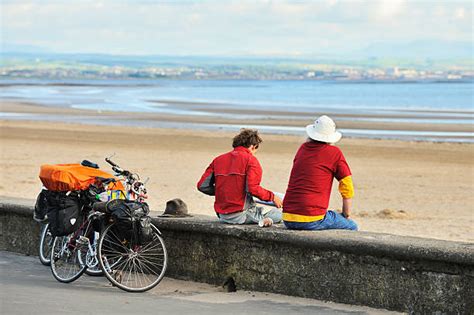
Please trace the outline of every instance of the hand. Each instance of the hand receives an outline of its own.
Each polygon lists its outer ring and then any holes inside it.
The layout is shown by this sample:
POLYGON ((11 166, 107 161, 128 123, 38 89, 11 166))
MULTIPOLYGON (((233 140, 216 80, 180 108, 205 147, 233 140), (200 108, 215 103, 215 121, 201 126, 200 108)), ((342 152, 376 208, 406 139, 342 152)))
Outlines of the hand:
POLYGON ((282 205, 282 200, 276 195, 274 195, 273 201, 276 207, 278 208, 282 208, 283 204, 282 205))
POLYGON ((342 212, 341 214, 348 220, 351 212, 352 204, 352 199, 350 198, 346 198, 348 199, 343 199, 343 203, 342 212))

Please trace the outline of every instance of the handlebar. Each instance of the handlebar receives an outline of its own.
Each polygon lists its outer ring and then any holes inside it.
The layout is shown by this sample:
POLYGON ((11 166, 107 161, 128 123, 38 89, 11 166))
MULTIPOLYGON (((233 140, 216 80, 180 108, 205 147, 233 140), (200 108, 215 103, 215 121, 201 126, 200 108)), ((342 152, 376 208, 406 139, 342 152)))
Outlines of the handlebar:
POLYGON ((126 170, 123 170, 119 165, 114 162, 109 158, 105 158, 105 161, 111 165, 112 166, 112 170, 117 173, 117 174, 122 175, 126 177, 128 177, 133 174, 132 173, 126 170))
POLYGON ((121 168, 109 158, 105 158, 105 161, 111 165, 111 166, 119 168, 121 168))
POLYGON ((147 198, 146 193, 145 183, 141 182, 138 174, 123 169, 117 164, 111 160, 112 156, 105 158, 105 161, 112 166, 112 170, 117 174, 114 175, 125 177, 127 183, 130 187, 131 192, 137 195, 137 198, 142 199, 147 198))

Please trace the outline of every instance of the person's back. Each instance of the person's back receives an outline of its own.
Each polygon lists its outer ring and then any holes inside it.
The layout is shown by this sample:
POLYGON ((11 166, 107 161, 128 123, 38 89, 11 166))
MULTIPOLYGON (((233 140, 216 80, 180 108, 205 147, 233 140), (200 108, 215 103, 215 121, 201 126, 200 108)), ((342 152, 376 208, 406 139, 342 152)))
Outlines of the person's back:
POLYGON ((339 141, 342 135, 336 131, 335 124, 328 116, 320 116, 313 125, 307 125, 306 130, 309 138, 307 142, 301 145, 295 157, 293 166, 283 204, 283 220, 286 227, 290 229, 318 230, 329 229, 343 229, 358 230, 355 222, 349 219, 354 192, 351 173, 350 169, 340 149, 330 144, 339 141), (343 210, 341 214, 328 209, 329 202, 334 177, 339 181, 339 189, 343 202, 343 210))
MULTIPOLYGON (((219 156, 212 162, 214 171, 215 183, 215 201, 214 206, 216 213, 225 214, 231 213, 245 209, 245 202, 247 201, 246 184, 246 172, 250 162, 253 163, 258 163, 255 157, 245 148, 240 146, 231 151, 219 156)), ((264 191, 263 194, 263 199, 269 199, 271 198, 270 194, 264 191)))
POLYGON ((233 140, 233 150, 215 158, 208 167, 197 184, 198 190, 209 195, 215 196, 214 209, 221 222, 233 224, 258 223, 262 220, 266 220, 263 225, 271 225, 272 223, 281 221, 281 210, 273 209, 266 213, 263 213, 263 207, 257 207, 253 199, 253 195, 263 201, 273 201, 279 209, 281 206, 281 200, 270 191, 260 186, 262 175, 262 169, 255 155, 262 140, 259 136, 257 130, 243 129, 233 140))
POLYGON ((339 148, 325 143, 309 141, 301 145, 295 157, 293 166, 283 204, 286 213, 299 213, 312 216, 317 216, 324 215, 328 207, 334 177, 338 180, 350 175, 350 171, 344 158, 339 148))

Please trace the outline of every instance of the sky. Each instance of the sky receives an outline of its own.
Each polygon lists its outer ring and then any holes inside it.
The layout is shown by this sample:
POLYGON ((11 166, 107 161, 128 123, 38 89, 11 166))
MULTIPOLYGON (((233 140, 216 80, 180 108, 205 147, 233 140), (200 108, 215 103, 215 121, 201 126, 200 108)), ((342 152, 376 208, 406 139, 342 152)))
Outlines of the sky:
POLYGON ((98 53, 140 55, 238 55, 293 56, 342 53, 349 54, 377 44, 394 45, 422 41, 434 42, 435 49, 442 49, 445 42, 473 43, 473 2, 452 0, 441 1, 391 0, 342 1, 334 0, 308 1, 203 1, 83 0, 17 1, 1 0, 1 42, 3 50, 21 47, 32 47, 52 52, 73 53, 98 53))

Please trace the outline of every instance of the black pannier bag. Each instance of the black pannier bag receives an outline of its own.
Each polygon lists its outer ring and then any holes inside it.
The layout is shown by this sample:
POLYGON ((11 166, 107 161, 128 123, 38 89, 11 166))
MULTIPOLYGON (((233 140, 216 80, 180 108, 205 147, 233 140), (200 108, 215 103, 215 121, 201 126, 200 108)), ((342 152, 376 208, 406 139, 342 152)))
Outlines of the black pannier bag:
POLYGON ((114 228, 116 233, 121 239, 134 240, 139 245, 141 245, 152 240, 152 235, 151 218, 147 215, 149 212, 149 208, 147 204, 119 199, 109 201, 107 205, 107 212, 109 212, 111 217, 115 224, 114 228))
POLYGON ((112 220, 115 224, 114 229, 115 234, 122 240, 131 238, 131 234, 133 231, 133 227, 132 212, 131 208, 126 200, 119 199, 115 199, 108 202, 106 208, 107 212, 109 213, 112 220))
POLYGON ((67 235, 77 231, 83 222, 82 207, 79 195, 75 192, 69 193, 49 191, 47 195, 48 212, 47 213, 50 226, 49 227, 53 237, 67 235))
POLYGON ((37 197, 34 209, 33 218, 36 221, 42 223, 46 223, 47 219, 48 205, 48 199, 47 199, 49 191, 44 189, 39 193, 37 197))
POLYGON ((153 238, 153 232, 151 218, 148 216, 143 216, 138 222, 138 235, 139 243, 142 245, 151 242, 153 238))

